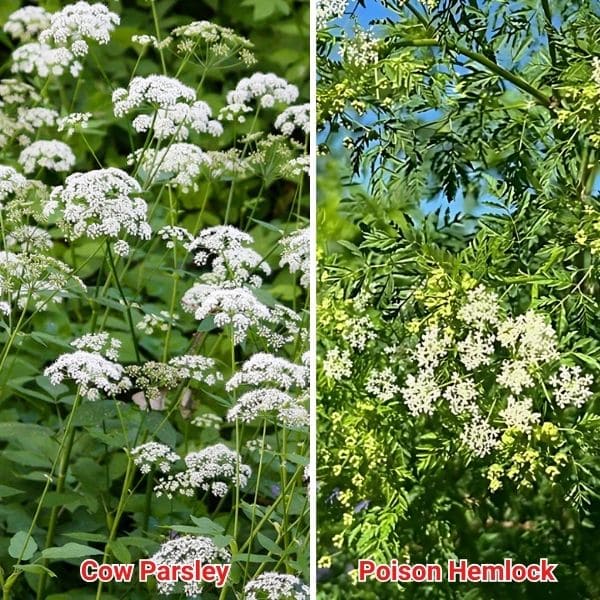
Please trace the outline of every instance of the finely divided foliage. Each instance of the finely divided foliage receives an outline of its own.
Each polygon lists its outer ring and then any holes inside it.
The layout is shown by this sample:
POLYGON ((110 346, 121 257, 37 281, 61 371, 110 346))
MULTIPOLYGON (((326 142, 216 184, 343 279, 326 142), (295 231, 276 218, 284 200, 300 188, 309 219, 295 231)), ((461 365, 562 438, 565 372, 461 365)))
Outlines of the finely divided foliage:
POLYGON ((308 436, 308 367, 307 350, 309 255, 307 182, 309 113, 306 102, 306 56, 296 47, 307 35, 305 5, 284 0, 285 11, 236 7, 235 20, 225 7, 193 9, 211 21, 167 13, 172 3, 152 0, 142 10, 119 7, 117 3, 80 1, 52 10, 28 5, 11 12, 2 8, 7 79, 0 79, 0 461, 3 476, 0 515, 0 585, 4 599, 153 597, 262 598, 308 598, 308 436), (112 564, 151 558, 163 565, 217 562, 232 566, 224 587, 198 582, 83 583, 77 565, 87 555, 112 564), (271 59, 247 37, 272 36, 267 48, 277 50, 277 37, 282 37, 282 57, 271 59), (241 32, 217 23, 237 22, 241 10, 248 26, 241 32))
POLYGON ((597 529, 600 524, 600 421, 597 396, 600 376, 598 157, 598 107, 600 99, 600 5, 596 2, 511 2, 436 0, 317 1, 318 123, 320 137, 319 226, 319 406, 320 598, 512 598, 597 597, 600 581, 592 556, 599 552, 597 529), (545 556, 559 565, 558 583, 551 586, 489 584, 449 585, 356 583, 356 569, 359 558, 441 564, 458 556, 480 563, 496 563, 507 557, 526 563, 545 556))

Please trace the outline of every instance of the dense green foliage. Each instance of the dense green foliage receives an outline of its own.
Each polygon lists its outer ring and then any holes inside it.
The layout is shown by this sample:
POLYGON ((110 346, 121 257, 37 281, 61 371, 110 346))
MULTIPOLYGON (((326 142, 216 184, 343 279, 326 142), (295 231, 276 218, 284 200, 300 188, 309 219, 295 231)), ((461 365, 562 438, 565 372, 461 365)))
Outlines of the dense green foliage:
MULTIPOLYGON (((285 135, 274 125, 287 103, 247 100, 253 111, 246 119, 221 117, 223 133, 216 136, 179 122, 170 134, 153 135, 161 99, 115 115, 112 93, 128 86, 134 76, 164 75, 175 78, 211 108, 214 121, 242 78, 271 71, 300 90, 295 105, 308 101, 308 2, 299 0, 189 1, 105 2, 121 18, 106 44, 88 39, 79 74, 45 75, 36 69, 11 73, 21 42, 3 31, 0 36, 3 63, 0 84, 1 150, 2 178, 13 178, 0 193, 0 582, 5 600, 153 598, 158 594, 156 583, 86 584, 79 578, 79 563, 88 555, 101 562, 131 562, 154 555, 163 543, 191 535, 209 538, 221 556, 231 555, 232 571, 222 591, 206 586, 202 598, 243 598, 245 584, 268 571, 308 579, 308 499, 305 472, 308 459, 308 429, 303 416, 306 401, 300 380, 280 391, 300 417, 285 419, 275 410, 256 410, 257 419, 226 417, 252 385, 226 385, 257 353, 272 353, 301 371, 307 344, 308 296, 301 266, 285 258, 288 236, 306 227, 309 205, 305 170, 306 132, 300 127, 285 135), (130 226, 128 195, 141 198, 152 234, 121 230, 115 235, 76 229, 82 220, 67 218, 65 197, 60 190, 71 173, 107 172, 108 167, 125 171, 130 189, 110 223, 130 226), (143 469, 132 449, 146 442, 161 442, 179 457, 174 474, 186 473, 182 458, 213 447, 238 457, 220 486, 193 487, 189 494, 156 495, 163 465, 143 469), (80 348, 110 381, 115 372, 122 383, 93 396, 73 374, 63 372, 52 385, 44 370, 63 358, 75 361, 72 340, 91 333, 107 333, 120 347, 117 358, 99 348, 80 348), (231 288, 233 305, 243 294, 260 314, 241 332, 237 316, 217 322, 218 302, 200 316, 195 310, 210 293, 227 294, 231 288), (40 161, 26 171, 23 151, 39 140, 59 140, 71 149, 75 162, 63 170, 48 168, 40 161), (231 225, 245 241, 230 255, 189 242, 214 226, 231 225), (173 29, 203 20, 232 30, 217 44, 185 32, 161 45, 173 29), (55 117, 88 112, 90 121, 60 128, 55 117), (25 129, 27 111, 43 107, 49 120, 25 129), (181 148, 183 160, 161 168, 167 152, 181 148), (132 42, 132 36, 156 36, 155 45, 132 42), (133 118, 150 114, 145 130, 134 126, 133 118), (195 286, 200 286, 186 307, 180 301, 195 286), (203 369, 181 366, 180 356, 188 366, 204 357, 203 369), (8 98, 20 83, 22 99, 8 98), (236 271, 237 259, 247 272, 236 271), (226 267, 217 274, 219 259, 226 267)), ((0 24, 25 2, 10 0, 0 5, 0 24)), ((51 13, 69 3, 50 0, 38 4, 51 13)), ((92 200, 91 190, 74 201, 81 206, 92 200)), ((110 205, 112 190, 101 199, 100 208, 110 205)), ((279 387, 259 378, 259 389, 279 387)), ((180 587, 172 597, 185 597, 180 587)))
POLYGON ((598 136, 600 5, 596 2, 529 1, 367 2, 349 2, 341 19, 332 8, 318 33, 319 71, 318 111, 321 139, 319 240, 320 272, 319 452, 320 597, 324 598, 600 598, 598 527, 600 523, 600 424, 597 383, 600 374, 598 136), (557 585, 355 584, 352 577, 358 558, 399 559, 414 563, 441 562, 458 556, 476 562, 500 562, 505 556, 529 563, 543 556, 559 563, 557 585), (485 431, 490 435, 488 448, 477 447, 468 433, 485 431), (547 356, 526 351, 528 335, 547 356), (559 379, 571 377, 569 402, 559 379), (477 341, 481 362, 469 360, 477 341), (524 420, 514 419, 517 405, 524 420))

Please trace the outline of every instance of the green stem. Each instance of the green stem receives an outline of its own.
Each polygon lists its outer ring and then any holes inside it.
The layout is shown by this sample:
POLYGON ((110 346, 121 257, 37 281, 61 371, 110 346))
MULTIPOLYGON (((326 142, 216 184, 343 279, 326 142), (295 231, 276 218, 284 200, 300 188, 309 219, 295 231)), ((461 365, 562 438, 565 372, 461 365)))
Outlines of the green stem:
MULTIPOLYGON (((102 562, 105 563, 108 559, 111 551, 110 549, 110 545, 116 538, 117 533, 121 518, 125 510, 125 506, 128 498, 129 492, 135 472, 135 466, 130 456, 128 454, 128 461, 124 480, 119 501, 115 515, 113 519, 109 537, 105 548, 102 562)), ((98 583, 96 595, 96 600, 100 600, 102 592, 103 581, 99 581, 98 583)))
POLYGON ((402 40, 395 42, 398 47, 444 47, 458 54, 464 55, 485 67, 489 70, 510 82, 520 89, 526 92, 532 96, 543 106, 550 107, 551 103, 551 97, 545 94, 537 88, 520 77, 511 72, 479 52, 473 51, 459 44, 455 44, 451 43, 443 44, 435 38, 420 38, 422 39, 402 40))
POLYGON ((107 250, 107 254, 115 282, 122 300, 126 308, 127 317, 137 362, 140 363, 140 356, 138 342, 130 306, 129 302, 126 297, 122 288, 117 272, 109 240, 106 241, 107 250))
MULTIPOLYGON (((62 493, 64 490, 74 439, 75 429, 73 426, 73 420, 76 412, 80 404, 81 398, 80 390, 77 391, 67 423, 66 422, 65 431, 59 452, 61 456, 59 470, 57 478, 56 487, 57 495, 62 493)), ((54 541, 60 506, 56 505, 52 507, 45 543, 45 549, 51 547, 54 541)), ((40 575, 37 590, 36 600, 43 600, 44 596, 47 577, 46 571, 40 575)), ((47 561, 43 560, 42 565, 47 567, 47 561)), ((40 503, 44 502, 42 497, 40 503)))

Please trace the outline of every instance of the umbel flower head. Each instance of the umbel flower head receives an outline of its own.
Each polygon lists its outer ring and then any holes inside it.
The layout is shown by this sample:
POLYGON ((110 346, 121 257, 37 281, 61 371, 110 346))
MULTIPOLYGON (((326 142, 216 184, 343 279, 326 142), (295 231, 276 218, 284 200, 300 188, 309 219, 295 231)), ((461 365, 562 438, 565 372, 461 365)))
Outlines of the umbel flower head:
MULTIPOLYGON (((210 538, 198 536, 186 535, 162 543, 158 551, 150 558, 158 565, 193 565, 198 561, 204 564, 228 563, 231 559, 230 554, 224 549, 217 547, 210 538)), ((160 594, 170 595, 177 591, 181 585, 186 596, 197 597, 202 593, 203 587, 201 582, 195 581, 184 583, 157 581, 157 589, 160 594)))
POLYGON ((580 408, 592 397, 593 376, 583 374, 581 367, 555 364, 561 357, 556 333, 544 314, 531 310, 513 317, 506 314, 499 302, 498 295, 480 286, 467 293, 467 299, 454 313, 455 317, 437 315, 426 328, 412 354, 415 361, 415 371, 407 374, 400 392, 411 415, 416 417, 446 410, 445 423, 451 431, 454 427, 469 452, 482 459, 502 443, 504 432, 530 439, 540 425, 541 415, 548 420, 552 417, 551 409, 580 408), (544 394, 540 399, 536 393, 536 385, 546 390, 546 385, 539 385, 542 376, 554 393, 553 401, 544 394), (547 402, 549 410, 540 410, 547 402))
POLYGON ((81 64, 70 50, 62 47, 58 48, 53 48, 45 43, 35 42, 31 42, 17 48, 12 54, 12 59, 13 63, 11 69, 12 73, 19 73, 34 74, 44 78, 51 76, 61 76, 68 70, 73 77, 77 77, 83 68, 81 64))
POLYGON ((258 337, 265 339, 273 348, 278 348, 293 340, 294 336, 298 333, 300 318, 296 313, 280 305, 271 308, 259 301, 250 289, 244 288, 224 288, 218 285, 210 285, 198 283, 188 290, 182 298, 182 306, 185 311, 193 314, 196 319, 200 321, 209 316, 213 317, 216 326, 222 328, 231 327, 233 332, 233 340, 235 344, 244 343, 251 329, 258 337), (284 330, 279 333, 278 329, 284 330))
POLYGON ((197 54, 202 53, 219 57, 220 64, 226 57, 236 58, 247 66, 254 64, 256 60, 252 52, 253 44, 245 38, 237 34, 233 30, 208 21, 197 21, 175 28, 171 33, 176 42, 176 50, 182 53, 193 52, 197 54))
POLYGON ((297 398, 284 391, 272 388, 255 389, 242 394, 233 407, 228 411, 227 420, 232 421, 239 420, 245 423, 249 423, 259 418, 272 419, 287 427, 296 428, 307 426, 309 421, 309 415, 303 404, 304 397, 297 398))
POLYGON ((163 473, 167 473, 171 470, 171 465, 179 460, 179 456, 170 449, 167 445, 157 442, 148 442, 131 449, 131 454, 134 464, 139 467, 140 471, 144 474, 148 474, 152 469, 156 467, 163 473))
POLYGON ((243 386, 262 386, 266 385, 273 386, 285 391, 289 390, 294 387, 305 389, 308 385, 309 369, 306 364, 298 365, 284 358, 265 353, 256 353, 243 363, 242 368, 233 375, 226 384, 227 391, 231 391, 243 386))
POLYGON ((177 141, 184 141, 188 136, 190 130, 215 136, 221 135, 223 131, 222 125, 212 118, 212 111, 206 102, 196 100, 196 91, 177 79, 161 75, 151 75, 147 77, 133 77, 127 89, 119 88, 112 93, 114 116, 122 117, 136 111, 150 109, 149 114, 140 114, 133 121, 133 128, 140 133, 152 130, 154 137, 158 139, 173 138, 177 141))
POLYGON ((106 334, 84 336, 73 341, 71 345, 79 349, 74 352, 60 355, 55 362, 45 369, 44 374, 53 385, 58 385, 65 380, 71 380, 79 387, 79 391, 82 396, 90 400, 97 400, 102 395, 113 396, 131 388, 131 382, 124 374, 123 366, 116 362, 116 351, 120 346, 120 342, 111 338, 106 334))
POLYGON ((129 165, 139 160, 139 176, 146 181, 146 185, 157 183, 167 183, 170 187, 178 188, 185 192, 192 190, 197 190, 197 182, 203 166, 209 165, 211 161, 208 155, 197 146, 189 143, 174 143, 157 151, 153 149, 139 149, 128 158, 129 165))
POLYGON ((188 496, 194 496, 197 490, 208 492, 218 497, 224 497, 231 486, 245 487, 251 474, 251 470, 249 466, 242 463, 240 455, 223 444, 219 443, 196 452, 188 453, 184 460, 187 469, 174 475, 168 475, 160 479, 155 487, 156 496, 166 495, 170 499, 176 494, 188 496))
POLYGON ((255 242, 251 235, 230 225, 221 225, 205 229, 185 247, 194 255, 194 263, 199 266, 210 264, 211 270, 209 282, 223 286, 233 288, 248 284, 258 288, 263 283, 258 271, 268 276, 271 271, 270 267, 257 252, 248 247, 255 242))
POLYGON ((39 38, 42 43, 53 44, 57 46, 69 47, 75 56, 85 56, 88 52, 88 46, 86 40, 92 40, 100 44, 108 44, 112 32, 120 22, 119 16, 111 11, 102 3, 90 4, 84 1, 79 1, 75 3, 66 5, 63 9, 51 15, 49 27, 41 32, 39 38))
POLYGON ((301 130, 304 134, 308 135, 310 128, 310 104, 304 104, 296 106, 291 106, 285 109, 276 119, 274 125, 278 129, 285 135, 291 136, 296 129, 301 130))
POLYGON ((12 167, 0 165, 0 210, 2 209, 3 203, 6 200, 16 196, 23 195, 27 188, 27 180, 23 175, 19 173, 12 167))
MULTIPOLYGON (((151 229, 146 219, 147 207, 146 202, 140 197, 141 189, 137 181, 119 169, 108 168, 82 173, 76 173, 67 177, 63 186, 59 186, 52 191, 49 201, 44 208, 44 215, 48 216, 60 210, 62 218, 70 238, 75 239, 85 235, 93 239, 104 236, 110 239, 118 240, 123 236, 128 235, 144 239, 150 239, 151 229)), ((128 244, 122 239, 118 250, 120 254, 128 254, 128 244)))
POLYGON ((37 169, 42 167, 52 171, 61 172, 70 171, 75 164, 76 158, 71 149, 67 144, 57 140, 40 140, 34 142, 23 150, 18 159, 23 168, 23 171, 28 174, 34 173, 37 169))
POLYGON ((284 79, 272 73, 263 73, 257 72, 251 76, 240 80, 235 89, 227 93, 227 106, 221 110, 221 119, 232 120, 236 118, 243 121, 243 114, 252 111, 251 102, 256 101, 261 108, 273 108, 277 103, 292 104, 298 98, 299 92, 298 88, 284 79))
POLYGON ((51 14, 41 7, 33 6, 25 6, 10 14, 3 28, 5 32, 15 39, 22 41, 28 41, 37 37, 40 32, 44 30, 49 26, 51 14))
POLYGON ((17 253, 5 251, 0 251, 0 298, 8 299, 22 309, 29 308, 34 308, 39 311, 46 309, 53 303, 58 303, 72 291, 79 291, 86 290, 83 282, 74 275, 70 267, 58 259, 42 254, 25 252, 17 253))
POLYGON ((310 281, 310 228, 305 228, 286 235, 280 240, 281 254, 280 267, 287 265, 291 273, 301 273, 300 284, 304 287, 308 288, 310 281))
POLYGON ((251 580, 244 586, 244 596, 246 600, 309 600, 310 596, 310 589, 299 578, 293 575, 270 572, 266 572, 251 580))

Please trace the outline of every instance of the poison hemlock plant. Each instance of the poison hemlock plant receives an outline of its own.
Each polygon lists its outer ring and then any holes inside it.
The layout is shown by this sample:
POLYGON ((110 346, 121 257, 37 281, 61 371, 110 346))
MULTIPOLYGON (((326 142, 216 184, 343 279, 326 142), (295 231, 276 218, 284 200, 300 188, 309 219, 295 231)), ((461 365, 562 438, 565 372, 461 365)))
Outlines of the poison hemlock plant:
POLYGON ((598 318, 598 131, 600 8, 596 3, 520 2, 331 2, 317 2, 320 148, 319 187, 319 447, 320 598, 553 598, 570 593, 591 599, 599 594, 600 582, 592 557, 597 553, 600 510, 598 384, 600 373, 600 322, 598 318), (527 563, 546 557, 557 564, 558 585, 484 585, 356 583, 358 558, 442 564, 456 557, 492 564, 508 558, 527 563))
MULTIPOLYGON (((285 55, 294 82, 261 66, 272 64, 246 35, 253 26, 264 32, 271 12, 252 22, 252 10, 241 34, 226 9, 197 8, 198 17, 168 14, 171 3, 156 0, 134 9, 109 3, 26 6, 5 14, 3 46, 10 49, 0 87, 0 467, 2 474, 0 514, 0 582, 4 599, 155 597, 252 598, 307 598, 308 556, 308 283, 307 191, 308 105, 303 103, 307 57, 298 51, 285 55), (78 564, 87 556, 108 563, 129 563, 148 557, 160 564, 215 562, 232 566, 223 588, 200 582, 83 583, 78 564)), ((295 2, 282 2, 296 14, 283 22, 291 39, 304 33, 306 9, 295 2)))

